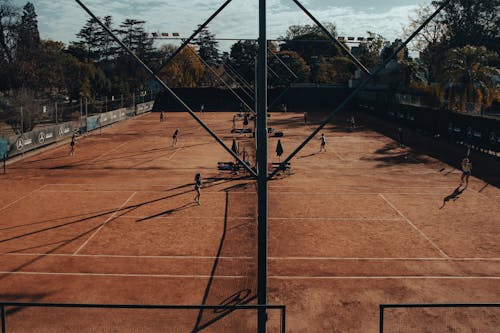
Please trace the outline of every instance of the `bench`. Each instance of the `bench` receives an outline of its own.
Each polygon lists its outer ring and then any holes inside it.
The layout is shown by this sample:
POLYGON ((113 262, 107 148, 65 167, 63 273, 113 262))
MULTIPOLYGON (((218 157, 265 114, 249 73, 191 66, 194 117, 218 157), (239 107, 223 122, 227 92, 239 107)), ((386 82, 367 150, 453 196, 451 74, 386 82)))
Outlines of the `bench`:
POLYGON ((278 173, 283 172, 290 176, 291 172, 291 164, 292 163, 288 162, 283 165, 280 165, 282 164, 277 162, 273 162, 269 164, 268 168, 271 172, 272 171, 277 168, 278 168, 278 173))

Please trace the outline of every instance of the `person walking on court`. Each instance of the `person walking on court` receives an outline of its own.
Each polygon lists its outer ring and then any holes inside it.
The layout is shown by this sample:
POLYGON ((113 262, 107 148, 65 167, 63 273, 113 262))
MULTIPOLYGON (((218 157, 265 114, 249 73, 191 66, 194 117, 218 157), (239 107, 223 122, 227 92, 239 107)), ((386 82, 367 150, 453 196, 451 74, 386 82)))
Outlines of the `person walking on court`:
POLYGON ((160 113, 160 122, 164 122, 164 112, 163 109, 160 113))
POLYGON ((354 115, 351 115, 349 120, 350 126, 350 130, 353 131, 355 130, 356 125, 354 115))
POLYGON ((324 133, 322 133, 320 139, 321 144, 320 145, 320 152, 324 151, 325 153, 326 151, 326 139, 324 135, 324 133))
POLYGON ((173 134, 172 138, 173 142, 172 140, 172 146, 175 147, 176 145, 179 133, 179 129, 177 127, 173 134))
POLYGON ((70 144, 70 156, 73 156, 75 151, 76 139, 76 135, 77 134, 73 133, 70 144))
POLYGON ((404 147, 404 143, 403 140, 404 139, 403 134, 403 128, 401 127, 398 128, 398 133, 399 145, 400 147, 404 147))
POLYGON ((460 187, 463 183, 465 178, 465 188, 469 187, 468 186, 469 177, 470 177, 472 169, 472 164, 469 158, 468 157, 464 157, 466 158, 462 159, 461 164, 462 173, 460 181, 460 187))
POLYGON ((199 205, 200 205, 201 189, 202 184, 201 175, 202 174, 198 173, 195 176, 195 184, 194 189, 196 192, 196 197, 195 195, 194 201, 199 205))
POLYGON ((205 107, 204 104, 201 104, 200 109, 200 114, 202 114, 204 110, 205 107))

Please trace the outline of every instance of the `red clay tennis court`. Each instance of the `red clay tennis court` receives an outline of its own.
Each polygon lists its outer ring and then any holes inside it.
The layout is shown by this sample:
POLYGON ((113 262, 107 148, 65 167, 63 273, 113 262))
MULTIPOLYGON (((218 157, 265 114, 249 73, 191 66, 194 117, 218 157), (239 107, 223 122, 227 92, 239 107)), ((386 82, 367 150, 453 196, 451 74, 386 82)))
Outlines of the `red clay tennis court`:
MULTIPOLYGON (((99 133, 79 138, 74 156, 69 156, 69 145, 62 145, 9 165, 7 174, 1 176, 0 211, 0 301, 31 302, 118 304, 255 304, 257 267, 256 184, 248 175, 217 170, 217 163, 233 159, 185 113, 166 113, 166 122, 160 124, 157 114, 149 114, 109 127, 99 133), (194 204, 194 174, 201 172, 204 182, 200 206, 194 204), (174 148, 171 136, 177 127, 181 132, 174 148)), ((500 292, 500 190, 473 177, 467 190, 457 193, 460 171, 429 156, 398 145, 393 140, 363 125, 351 133, 343 125, 326 125, 327 151, 319 154, 320 140, 312 141, 292 162, 291 173, 269 183, 269 303, 286 305, 287 332, 377 332, 379 321, 379 303, 498 303, 500 292)), ((10 332, 118 331, 123 332, 190 332, 200 328, 207 332, 254 332, 256 325, 256 311, 222 313, 211 310, 89 310, 13 308, 6 313, 10 332)), ((442 316, 448 318, 444 326, 460 333, 473 322, 478 332, 496 332, 500 322, 500 311, 474 313, 467 322, 461 312, 451 310, 444 314, 429 311, 386 323, 387 332, 405 332, 403 324, 442 316)), ((268 124, 285 132, 281 140, 285 153, 293 150, 314 128, 303 124, 302 113, 273 113, 268 124)), ((202 118, 230 147, 234 134, 230 133, 233 118, 231 113, 203 113, 202 118)), ((239 143, 254 160, 254 138, 236 135, 239 143)), ((270 310, 268 331, 280 331, 279 312, 270 310)), ((269 138, 270 161, 279 162, 274 152, 278 138, 269 138)))

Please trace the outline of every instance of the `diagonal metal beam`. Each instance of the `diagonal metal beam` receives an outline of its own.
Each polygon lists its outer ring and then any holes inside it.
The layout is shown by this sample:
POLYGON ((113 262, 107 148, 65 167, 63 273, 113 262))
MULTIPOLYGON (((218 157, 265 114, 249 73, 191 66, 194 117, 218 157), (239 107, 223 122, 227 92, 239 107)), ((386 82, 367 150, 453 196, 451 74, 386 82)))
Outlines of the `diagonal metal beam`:
POLYGON ((269 48, 268 47, 268 51, 281 63, 292 76, 295 79, 299 78, 298 77, 289 66, 285 64, 281 58, 280 58, 278 54, 274 52, 269 48))
POLYGON ((229 85, 209 64, 198 54, 190 47, 188 49, 215 75, 221 80, 224 85, 236 96, 241 103, 242 103, 250 110, 255 114, 256 114, 255 110, 249 106, 248 105, 229 85))
POLYGON ((169 64, 176 55, 187 45, 195 38, 198 33, 200 33, 214 18, 233 0, 226 0, 207 20, 196 29, 188 39, 184 40, 184 41, 180 47, 173 53, 170 56, 160 67, 155 73, 156 74, 160 72, 165 66, 169 64))
POLYGON ((239 78, 239 79, 248 90, 250 90, 250 92, 255 93, 255 92, 253 88, 247 80, 235 69, 227 62, 225 62, 224 64, 225 68, 227 65, 227 67, 233 74, 234 75, 239 78))
POLYGON ((254 97, 247 91, 246 87, 244 87, 238 77, 228 71, 224 63, 222 63, 222 67, 223 73, 221 76, 224 75, 227 77, 229 77, 233 83, 238 85, 238 86, 245 95, 250 98, 251 101, 254 102, 254 97))
POLYGON ((361 70, 367 74, 370 74, 370 71, 354 56, 344 44, 339 41, 320 23, 298 0, 292 0, 298 7, 302 9, 306 15, 310 17, 323 32, 342 49, 361 70))
POLYGON ((275 176, 279 170, 295 156, 328 122, 330 122, 334 115, 343 108, 361 91, 365 88, 365 87, 379 72, 383 70, 388 63, 402 50, 406 47, 409 42, 438 14, 445 7, 449 4, 451 0, 445 0, 436 10, 436 11, 425 20, 392 54, 389 58, 384 61, 374 72, 364 79, 362 83, 333 111, 330 114, 317 129, 313 131, 309 137, 302 143, 269 175, 269 179, 275 176))
POLYGON ((191 108, 179 97, 145 64, 138 56, 133 53, 131 49, 126 46, 110 29, 104 25, 100 19, 95 15, 83 4, 81 0, 74 0, 113 38, 127 53, 128 53, 167 91, 175 98, 177 102, 181 104, 192 117, 233 157, 240 163, 241 163, 246 170, 250 172, 250 174, 257 178, 257 173, 226 145, 205 123, 198 118, 191 108))

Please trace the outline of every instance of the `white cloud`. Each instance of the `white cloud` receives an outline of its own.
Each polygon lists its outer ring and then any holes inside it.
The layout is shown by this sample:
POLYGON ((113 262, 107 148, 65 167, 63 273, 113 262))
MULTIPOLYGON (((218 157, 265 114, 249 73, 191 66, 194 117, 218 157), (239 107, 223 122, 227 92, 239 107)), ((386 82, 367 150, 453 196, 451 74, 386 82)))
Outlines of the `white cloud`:
MULTIPOLYGON (((401 37, 402 26, 407 24, 408 18, 418 6, 417 1, 407 0, 398 0, 405 5, 395 5, 396 1, 388 0, 378 2, 380 8, 377 12, 377 2, 368 0, 358 1, 354 0, 336 2, 316 0, 301 1, 320 22, 335 22, 339 35, 364 36, 368 30, 382 35, 391 40, 401 37), (334 4, 341 3, 341 7, 334 4)), ((223 4, 225 0, 196 0, 174 1, 152 0, 129 0, 123 1, 82 0, 98 16, 112 15, 117 26, 124 18, 135 18, 147 21, 146 28, 151 31, 179 32, 183 38, 189 36, 196 27, 203 22, 218 8, 223 4)), ((75 35, 89 17, 75 1, 34 0, 34 4, 38 13, 40 30, 43 38, 49 38, 66 42, 75 39, 75 35)), ((209 24, 209 29, 219 37, 242 38, 256 38, 258 34, 258 1, 234 0, 209 24)), ((296 24, 314 24, 291 0, 268 0, 268 38, 275 38, 285 34, 288 26, 296 24)), ((24 4, 24 0, 15 0, 14 3, 20 5, 24 4)))

